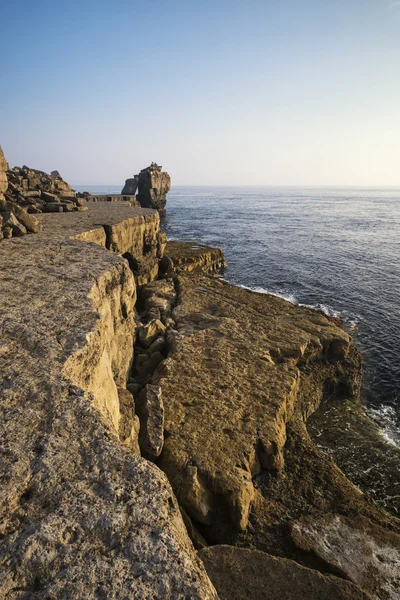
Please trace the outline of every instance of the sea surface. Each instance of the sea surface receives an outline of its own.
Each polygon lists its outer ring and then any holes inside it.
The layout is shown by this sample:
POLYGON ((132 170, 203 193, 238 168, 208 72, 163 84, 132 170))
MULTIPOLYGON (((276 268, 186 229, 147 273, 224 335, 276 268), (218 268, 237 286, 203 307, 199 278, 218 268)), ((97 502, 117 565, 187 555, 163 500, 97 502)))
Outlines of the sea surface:
MULTIPOLYGON (((275 294, 293 302, 320 309, 329 315, 340 316, 362 352, 365 370, 364 393, 369 415, 379 424, 386 439, 400 447, 400 189, 313 188, 199 187, 176 187, 168 195, 167 214, 162 224, 169 239, 191 240, 224 248, 228 266, 223 275, 227 281, 261 292, 275 294)), ((87 189, 93 193, 120 193, 121 186, 79 186, 79 190, 87 189)))

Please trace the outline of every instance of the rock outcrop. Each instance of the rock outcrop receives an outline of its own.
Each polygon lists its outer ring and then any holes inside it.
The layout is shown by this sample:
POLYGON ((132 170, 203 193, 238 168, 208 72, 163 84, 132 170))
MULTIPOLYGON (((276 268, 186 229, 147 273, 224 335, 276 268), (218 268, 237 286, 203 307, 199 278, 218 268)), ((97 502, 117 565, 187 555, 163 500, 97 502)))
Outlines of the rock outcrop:
POLYGON ((35 236, 15 237, 0 246, 0 374, 0 429, 2 458, 0 465, 0 596, 8 599, 75 598, 234 600, 261 598, 277 600, 399 600, 400 524, 353 485, 328 456, 320 452, 307 431, 307 420, 326 396, 359 402, 360 358, 339 320, 277 298, 240 289, 209 274, 225 265, 223 251, 190 243, 167 243, 156 211, 113 202, 91 204, 88 212, 36 215, 44 230, 35 236))
POLYGON ((337 577, 323 575, 317 571, 305 568, 290 560, 274 557, 266 553, 222 545, 200 550, 199 554, 218 593, 220 600, 342 600, 372 600, 370 596, 351 583, 337 577))
POLYGON ((220 248, 214 248, 193 242, 181 242, 169 241, 166 248, 165 255, 171 259, 176 271, 181 271, 190 272, 196 269, 200 269, 205 272, 210 273, 224 268, 226 264, 223 252, 220 248))
POLYGON ((167 473, 186 512, 197 521, 213 527, 227 516, 234 529, 242 530, 247 527, 250 509, 255 499, 254 476, 262 470, 278 472, 284 468, 284 448, 287 436, 286 425, 293 415, 301 379, 300 366, 321 361, 346 362, 350 347, 350 338, 336 323, 319 313, 292 305, 280 299, 249 292, 198 272, 189 276, 182 273, 178 278, 179 302, 172 312, 176 330, 172 342, 172 351, 160 373, 165 409, 165 426, 167 437, 159 464, 167 473))
MULTIPOLYGON (((293 560, 312 571, 265 556, 262 560, 297 578, 299 595, 303 585, 322 598, 353 597, 397 600, 398 574, 398 555, 400 523, 376 505, 347 479, 327 455, 322 454, 309 437, 306 427, 307 420, 325 396, 359 404, 360 359, 340 321, 274 297, 243 290, 202 272, 201 261, 188 272, 178 266, 180 244, 175 242, 172 278, 151 283, 146 301, 158 307, 152 318, 162 317, 166 326, 163 336, 168 346, 168 354, 146 381, 161 388, 164 410, 164 443, 161 455, 156 462, 167 474, 180 504, 188 531, 197 549, 207 544, 229 544, 265 552, 293 560), (338 517, 349 529, 328 525, 338 517), (357 578, 353 577, 357 562, 364 563, 357 578), (359 536, 359 518, 364 524, 361 542, 359 536), (344 584, 337 577, 353 581, 354 585, 344 584)), ((227 573, 224 583, 215 583, 221 598, 236 598, 227 573)), ((191 262, 189 245, 182 244, 182 262, 191 265, 196 262, 196 248, 191 262)), ((290 600, 301 596, 289 594, 282 575, 281 589, 275 590, 276 597, 287 592, 290 600)), ((243 573, 242 590, 251 589, 253 575, 243 573)))
MULTIPOLYGON (((112 208, 94 204, 86 214, 39 215, 45 229, 36 235, 13 239, 0 246, 0 288, 2 303, 0 315, 1 430, 0 493, 0 597, 5 598, 133 598, 216 599, 217 595, 187 535, 177 503, 165 476, 151 463, 139 457, 133 443, 138 434, 137 419, 126 416, 135 414, 125 385, 134 348, 136 284, 128 263, 120 255, 127 252, 139 262, 138 251, 149 252, 150 239, 156 254, 159 216, 154 212, 117 205, 112 208)), ((147 280, 155 275, 149 270, 147 280)))
POLYGON ((160 214, 165 214, 166 198, 167 193, 170 191, 171 183, 170 177, 168 173, 162 171, 162 167, 153 162, 150 166, 140 171, 140 173, 132 178, 126 180, 125 185, 121 193, 123 195, 132 195, 138 192, 136 197, 141 207, 146 208, 152 208, 158 210, 160 214))

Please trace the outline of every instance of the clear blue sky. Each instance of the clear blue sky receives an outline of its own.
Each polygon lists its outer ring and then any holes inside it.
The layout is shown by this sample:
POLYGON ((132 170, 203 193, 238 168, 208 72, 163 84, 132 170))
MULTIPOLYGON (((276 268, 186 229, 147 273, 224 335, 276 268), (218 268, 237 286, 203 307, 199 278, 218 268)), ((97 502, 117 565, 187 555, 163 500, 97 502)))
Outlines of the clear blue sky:
POLYGON ((58 169, 67 180, 77 184, 119 184, 153 160, 163 164, 175 184, 336 185, 400 185, 400 0, 220 0, 62 1, 1 1, 0 143, 11 165, 24 163, 47 171, 58 169))

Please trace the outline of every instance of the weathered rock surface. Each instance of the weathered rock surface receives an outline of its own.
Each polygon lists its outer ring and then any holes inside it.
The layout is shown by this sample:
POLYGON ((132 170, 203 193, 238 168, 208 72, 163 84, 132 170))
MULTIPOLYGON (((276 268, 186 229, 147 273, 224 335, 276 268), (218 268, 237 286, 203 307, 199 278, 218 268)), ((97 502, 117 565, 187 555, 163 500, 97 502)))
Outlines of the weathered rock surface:
POLYGON ((150 211, 116 206, 114 210, 93 205, 92 210, 82 214, 40 215, 44 230, 36 235, 13 239, 0 246, 0 290, 2 301, 0 316, 0 432, 2 458, 0 462, 0 596, 7 599, 38 598, 136 598, 213 599, 217 596, 188 538, 178 507, 166 478, 154 465, 137 456, 123 445, 130 435, 122 418, 124 412, 132 408, 124 389, 132 355, 134 328, 135 281, 126 261, 117 254, 106 250, 107 244, 120 253, 135 252, 144 247, 144 239, 158 227, 158 215, 150 211), (126 228, 139 230, 137 236, 127 236, 126 228))
POLYGON ((200 269, 206 272, 211 272, 216 271, 226 266, 226 264, 223 252, 220 248, 214 248, 202 245, 195 242, 182 242, 168 241, 165 252, 166 256, 172 260, 176 270, 190 272, 196 269, 200 269))
POLYGON ((172 316, 176 324, 176 334, 170 338, 171 352, 158 374, 162 387, 165 409, 165 427, 167 434, 159 464, 167 473, 180 502, 188 514, 197 521, 210 526, 227 516, 232 526, 240 531, 246 528, 250 509, 256 497, 252 477, 263 470, 278 472, 284 468, 283 450, 286 440, 286 425, 293 414, 301 378, 299 365, 322 361, 345 361, 350 348, 350 338, 337 324, 320 313, 294 306, 278 298, 252 293, 199 273, 178 276, 179 304, 173 309, 172 316))
POLYGON ((400 600, 400 537, 392 532, 373 524, 368 520, 362 517, 356 517, 351 519, 338 515, 325 516, 304 518, 294 523, 292 529, 293 540, 302 550, 315 553, 321 560, 330 565, 339 573, 379 600, 400 600))
POLYGON ((150 166, 140 171, 139 175, 136 176, 138 184, 138 191, 137 198, 141 206, 145 208, 152 208, 158 210, 161 214, 165 214, 166 196, 169 191, 171 186, 171 182, 169 174, 162 171, 162 167, 153 162, 150 166))
POLYGON ((219 545, 200 550, 199 554, 218 593, 220 600, 372 600, 369 596, 351 583, 332 576, 326 576, 314 570, 305 568, 290 560, 274 557, 263 552, 237 548, 225 545, 219 545))

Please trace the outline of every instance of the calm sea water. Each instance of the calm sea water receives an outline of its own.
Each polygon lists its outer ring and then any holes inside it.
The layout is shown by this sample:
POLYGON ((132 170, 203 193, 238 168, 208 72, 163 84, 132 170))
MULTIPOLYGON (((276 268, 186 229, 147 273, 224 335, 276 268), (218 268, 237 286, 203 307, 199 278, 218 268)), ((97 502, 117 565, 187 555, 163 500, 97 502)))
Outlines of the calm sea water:
MULTIPOLYGON (((380 425, 387 436, 400 446, 400 189, 328 189, 197 187, 174 187, 168 196, 167 215, 163 224, 169 239, 190 240, 223 247, 228 264, 224 277, 230 282, 263 292, 276 294, 293 302, 322 309, 329 315, 340 316, 361 349, 365 367, 365 396, 370 414, 380 425)), ((94 193, 119 193, 121 188, 92 186, 88 189, 94 193)))

